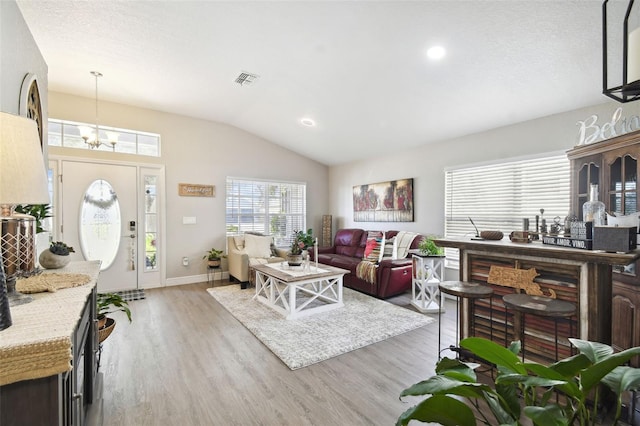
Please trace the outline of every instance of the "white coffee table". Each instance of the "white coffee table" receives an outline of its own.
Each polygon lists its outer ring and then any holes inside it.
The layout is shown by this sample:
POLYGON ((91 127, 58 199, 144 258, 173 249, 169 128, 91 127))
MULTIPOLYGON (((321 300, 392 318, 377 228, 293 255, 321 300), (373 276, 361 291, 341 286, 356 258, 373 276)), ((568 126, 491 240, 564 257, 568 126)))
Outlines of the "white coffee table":
POLYGON ((338 308, 343 307, 343 276, 350 271, 330 266, 318 264, 317 270, 314 263, 306 273, 302 267, 289 267, 285 261, 281 263, 260 265, 253 266, 256 272, 256 292, 255 299, 280 313, 287 319, 294 319, 338 308))

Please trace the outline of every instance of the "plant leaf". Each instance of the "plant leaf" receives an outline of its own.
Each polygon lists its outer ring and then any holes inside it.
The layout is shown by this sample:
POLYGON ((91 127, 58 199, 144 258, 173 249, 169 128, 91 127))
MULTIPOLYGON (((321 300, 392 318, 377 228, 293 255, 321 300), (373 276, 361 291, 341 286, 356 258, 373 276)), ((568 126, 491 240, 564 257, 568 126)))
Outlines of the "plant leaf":
MULTIPOLYGON (((501 397, 503 401, 504 409, 509 411, 514 419, 520 419, 520 410, 521 412, 520 400, 518 394, 518 387, 513 384, 502 384, 496 383, 495 387, 497 394, 501 397)), ((495 416, 495 411, 493 408, 492 410, 495 416)))
POLYGON ((523 411, 526 416, 532 419, 535 425, 546 426, 567 426, 568 424, 564 411, 558 405, 552 404, 541 407, 530 406, 524 407, 523 411))
POLYGON ((457 399, 442 395, 435 395, 402 413, 396 422, 396 426, 408 425, 411 420, 416 420, 422 422, 431 422, 438 423, 445 426, 476 426, 476 420, 472 411, 465 403, 457 399))
POLYGON ((580 353, 570 357, 559 361, 549 366, 552 370, 556 371, 562 375, 566 377, 573 377, 577 375, 579 371, 584 369, 591 365, 592 363, 589 358, 585 355, 580 353))
POLYGON ((491 390, 489 386, 481 383, 473 383, 457 380, 441 375, 437 375, 413 385, 401 392, 400 397, 409 396, 419 396, 433 394, 452 394, 461 396, 474 398, 481 397, 483 390, 491 390))
POLYGON ((500 425, 506 425, 517 424, 517 420, 519 417, 519 407, 515 414, 510 411, 512 407, 508 405, 506 407, 501 404, 500 396, 498 394, 491 392, 485 392, 484 398, 492 413, 500 425))
POLYGON ((626 362, 634 356, 640 354, 640 347, 635 347, 608 356, 584 370, 581 372, 581 381, 583 389, 583 392, 587 393, 615 368, 626 362))
POLYGON ((474 337, 469 337, 464 339, 460 342, 460 346, 471 351, 473 353, 483 359, 499 367, 503 367, 520 374, 526 374, 526 370, 520 361, 517 355, 512 352, 508 349, 501 346, 487 339, 474 337))
POLYGON ((609 355, 613 354, 613 348, 609 346, 602 343, 596 342, 587 341, 579 339, 573 338, 569 338, 569 340, 579 351, 581 353, 588 357, 591 362, 595 363, 609 355))
MULTIPOLYGON (((564 384, 555 385, 559 390, 572 397, 582 399, 583 394, 574 380, 573 381, 574 374, 566 376, 551 367, 547 367, 537 363, 526 363, 525 366, 528 370, 535 374, 539 377, 551 380, 564 381, 564 384)), ((585 356, 581 358, 587 361, 587 366, 591 364, 585 356)), ((573 371, 573 368, 566 370, 573 371)))
POLYGON ((625 391, 634 391, 640 389, 640 369, 634 368, 627 366, 621 366, 614 369, 602 379, 602 382, 618 395, 625 391))

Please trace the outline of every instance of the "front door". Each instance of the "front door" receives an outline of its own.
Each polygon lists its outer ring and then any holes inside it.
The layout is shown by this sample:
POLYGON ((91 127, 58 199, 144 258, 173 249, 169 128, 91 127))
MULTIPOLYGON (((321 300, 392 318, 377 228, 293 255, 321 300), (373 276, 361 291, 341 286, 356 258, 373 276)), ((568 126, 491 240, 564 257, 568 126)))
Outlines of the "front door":
POLYGON ((138 289, 136 247, 138 235, 137 200, 137 171, 136 166, 88 163, 64 160, 61 165, 62 183, 62 229, 63 241, 75 249, 74 259, 93 260, 101 260, 102 264, 98 287, 98 292, 107 292, 138 289))

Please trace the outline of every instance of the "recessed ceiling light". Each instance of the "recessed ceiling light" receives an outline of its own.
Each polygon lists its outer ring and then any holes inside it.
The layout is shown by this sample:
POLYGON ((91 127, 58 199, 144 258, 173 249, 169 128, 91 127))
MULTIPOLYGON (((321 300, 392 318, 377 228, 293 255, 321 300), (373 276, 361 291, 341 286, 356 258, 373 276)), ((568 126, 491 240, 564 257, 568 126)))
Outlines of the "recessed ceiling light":
POLYGON ((427 55, 430 59, 437 60, 441 59, 446 55, 446 51, 444 47, 440 46, 433 46, 427 50, 427 55))
POLYGON ((300 121, 301 124, 308 127, 314 127, 316 124, 314 120, 310 118, 302 118, 300 121))

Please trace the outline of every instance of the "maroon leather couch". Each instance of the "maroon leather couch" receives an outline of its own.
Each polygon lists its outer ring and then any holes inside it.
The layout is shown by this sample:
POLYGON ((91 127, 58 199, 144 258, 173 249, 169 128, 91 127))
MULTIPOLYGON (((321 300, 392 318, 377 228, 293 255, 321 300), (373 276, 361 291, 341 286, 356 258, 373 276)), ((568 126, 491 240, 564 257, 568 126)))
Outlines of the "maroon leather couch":
MULTIPOLYGON (((356 267, 363 259, 367 238, 369 232, 361 229, 341 229, 336 232, 333 246, 318 248, 318 262, 347 270, 351 273, 344 276, 344 286, 354 289, 379 298, 388 298, 405 292, 411 289, 412 277, 412 260, 410 255, 406 258, 394 260, 384 258, 379 264, 376 274, 376 283, 373 284, 361 279, 356 276, 356 267)), ((410 248, 417 249, 424 236, 418 235, 413 241, 410 248)), ((385 239, 393 238, 399 231, 385 231, 385 239)), ((311 258, 313 259, 313 250, 310 250, 311 258)))

